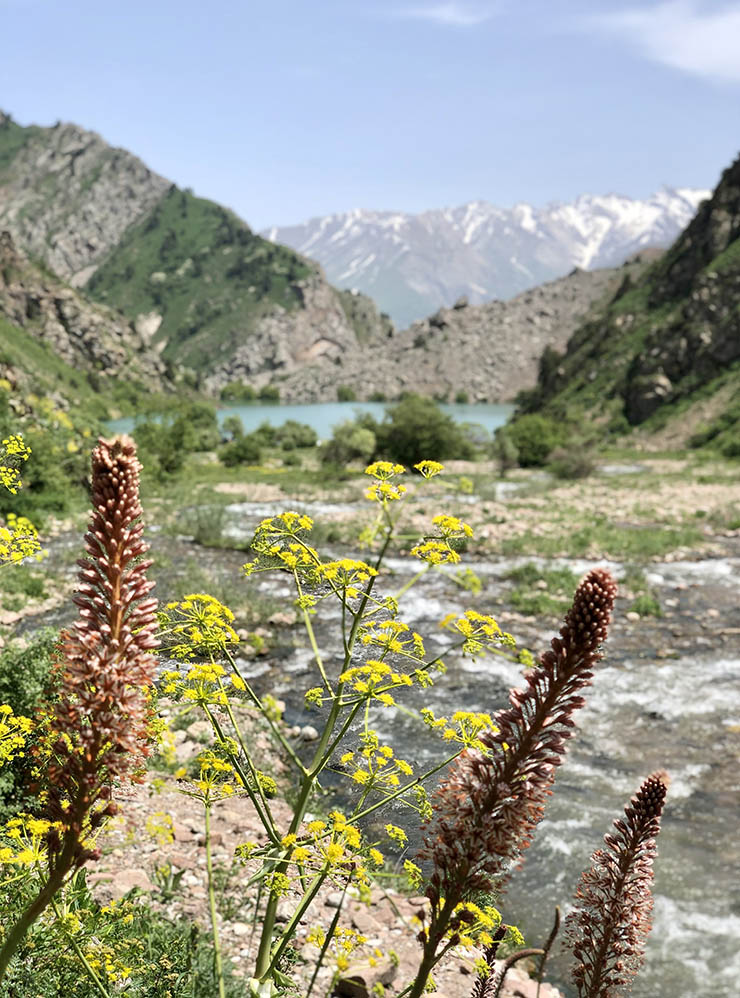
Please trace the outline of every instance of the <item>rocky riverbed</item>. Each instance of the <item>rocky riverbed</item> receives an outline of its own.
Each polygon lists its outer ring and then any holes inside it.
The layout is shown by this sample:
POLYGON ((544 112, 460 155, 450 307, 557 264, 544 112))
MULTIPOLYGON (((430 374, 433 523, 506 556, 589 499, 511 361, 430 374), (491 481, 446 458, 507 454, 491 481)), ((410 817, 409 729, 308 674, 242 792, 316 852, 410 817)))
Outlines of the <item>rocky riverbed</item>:
MULTIPOLYGON (((465 559, 480 578, 481 592, 473 596, 436 573, 426 576, 402 606, 402 617, 442 648, 445 638, 436 625, 445 612, 471 606, 490 613, 527 648, 542 651, 557 625, 557 615, 540 617, 515 606, 512 570, 526 562, 540 567, 544 576, 554 568, 567 567, 579 575, 600 559, 601 551, 587 548, 582 558, 502 557, 499 550, 508 537, 565 538, 573 525, 564 511, 576 507, 580 525, 603 515, 637 532, 699 525, 688 541, 642 562, 642 574, 661 615, 653 616, 635 610, 632 567, 626 560, 606 559, 623 585, 609 642, 554 795, 523 868, 514 878, 502 909, 534 945, 549 931, 554 904, 567 904, 581 869, 644 776, 654 768, 667 767, 673 778, 659 845, 654 928, 648 944, 647 963, 632 992, 641 998, 733 998, 740 973, 740 895, 737 890, 740 855, 737 848, 738 748, 740 741, 740 537, 734 523, 740 496, 736 473, 684 476, 675 464, 640 459, 637 471, 618 466, 594 481, 562 486, 514 481, 510 489, 471 496, 454 492, 434 498, 472 521, 485 542, 465 559)), ((204 548, 171 528, 150 531, 160 598, 167 599, 198 589, 214 591, 235 608, 240 626, 261 637, 260 648, 244 643, 242 665, 258 688, 286 701, 286 723, 299 743, 320 720, 304 711, 302 693, 312 682, 310 648, 295 621, 289 585, 279 573, 238 581, 243 552, 204 548)), ((135 828, 159 812, 173 815, 175 838, 169 852, 184 863, 182 904, 204 913, 202 828, 191 803, 167 784, 160 793, 138 792, 124 808, 135 828)), ((455 708, 491 711, 504 705, 508 687, 521 683, 521 667, 503 657, 483 658, 474 663, 450 657, 447 673, 424 699, 439 714, 455 708)), ((2 614, 5 633, 27 634, 45 623, 59 626, 68 621, 79 532, 69 530, 50 541, 50 563, 58 565, 58 591, 43 604, 2 614)), ((391 892, 392 904, 376 893, 370 909, 348 908, 347 918, 366 921, 381 949, 403 949, 410 902, 391 892)), ((246 484, 240 496, 231 491, 224 524, 235 541, 247 536, 261 516, 301 504, 269 487, 255 495, 246 484)), ((419 766, 440 759, 440 746, 407 714, 388 712, 382 716, 382 736, 419 766)), ((122 824, 106 858, 119 890, 142 868, 140 887, 156 886, 156 844, 130 850, 122 824)), ((354 526, 362 511, 344 485, 333 495, 311 495, 317 520, 354 526)), ((219 819, 220 857, 227 865, 234 845, 254 821, 244 804, 228 803, 219 819)), ((224 919, 224 939, 238 966, 248 966, 248 917, 224 919)), ((470 993, 471 979, 458 960, 438 983, 446 998, 470 993)), ((384 593, 402 588, 413 566, 400 553, 389 560, 384 593)), ((336 644, 336 616, 326 615, 317 636, 330 664, 336 644)), ((555 953, 547 974, 565 995, 571 995, 565 956, 555 953)), ((181 756, 196 751, 202 733, 188 725, 177 734, 181 756)), ((432 504, 421 498, 410 507, 414 528, 422 529, 432 504)), ((413 945, 389 987, 390 991, 412 970, 413 945)), ((326 896, 317 908, 324 918, 332 911, 326 896)), ((328 545, 335 556, 348 548, 334 540, 328 545)), ((525 996, 529 985, 524 980, 516 985, 525 996)))

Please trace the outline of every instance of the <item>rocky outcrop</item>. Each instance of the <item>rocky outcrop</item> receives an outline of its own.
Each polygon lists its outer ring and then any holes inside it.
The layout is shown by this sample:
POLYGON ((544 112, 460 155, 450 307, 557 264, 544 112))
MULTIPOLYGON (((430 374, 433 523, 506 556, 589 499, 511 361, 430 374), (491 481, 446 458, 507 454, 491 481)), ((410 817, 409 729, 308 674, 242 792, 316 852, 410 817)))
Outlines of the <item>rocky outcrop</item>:
POLYGON ((165 367, 159 356, 148 348, 144 337, 119 314, 107 308, 92 304, 74 290, 34 265, 16 248, 9 232, 0 232, 0 315, 45 343, 67 364, 79 370, 139 382, 160 390, 166 386, 165 367))
MULTIPOLYGON (((205 387, 214 393, 230 382, 242 382, 257 387, 282 380, 285 375, 308 368, 320 361, 322 370, 335 370, 344 357, 356 353, 358 346, 355 330, 348 320, 338 295, 326 282, 321 274, 316 273, 295 285, 301 296, 302 308, 290 310, 277 306, 267 315, 255 321, 248 335, 233 351, 227 360, 209 373, 205 380, 205 387)), ((290 400, 286 394, 282 400, 290 400)))
POLYGON ((349 386, 360 400, 383 394, 388 399, 397 398, 403 391, 415 391, 452 402, 458 396, 474 401, 507 401, 536 382, 539 358, 547 347, 561 349, 595 303, 614 293, 624 280, 634 278, 656 254, 648 252, 619 268, 586 272, 577 269, 565 278, 541 286, 507 301, 496 301, 480 306, 470 306, 464 299, 399 333, 382 327, 357 350, 323 358, 320 362, 295 372, 280 382, 281 398, 286 401, 304 402, 336 399, 337 386, 349 386))
POLYGON ((58 124, 51 128, 23 130, 0 112, 0 149, 4 132, 13 129, 25 132, 27 136, 4 169, 0 168, 0 228, 10 230, 19 246, 76 287, 83 286, 94 272, 97 264, 120 239, 127 228, 150 211, 172 184, 152 171, 128 151, 111 147, 98 135, 72 124, 58 124))

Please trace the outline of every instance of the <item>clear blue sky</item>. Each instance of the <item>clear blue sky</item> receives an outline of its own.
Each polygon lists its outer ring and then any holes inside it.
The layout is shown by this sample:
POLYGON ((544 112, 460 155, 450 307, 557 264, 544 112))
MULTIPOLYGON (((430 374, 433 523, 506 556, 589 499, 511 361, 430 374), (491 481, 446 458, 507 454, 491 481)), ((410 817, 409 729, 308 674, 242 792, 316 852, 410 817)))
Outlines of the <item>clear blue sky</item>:
POLYGON ((136 153, 159 173, 231 207, 256 228, 357 207, 415 211, 482 198, 505 207, 523 199, 539 205, 589 192, 645 196, 663 185, 711 187, 740 149, 740 3, 715 0, 261 0, 0 0, 0 106, 23 124, 71 120, 136 153))

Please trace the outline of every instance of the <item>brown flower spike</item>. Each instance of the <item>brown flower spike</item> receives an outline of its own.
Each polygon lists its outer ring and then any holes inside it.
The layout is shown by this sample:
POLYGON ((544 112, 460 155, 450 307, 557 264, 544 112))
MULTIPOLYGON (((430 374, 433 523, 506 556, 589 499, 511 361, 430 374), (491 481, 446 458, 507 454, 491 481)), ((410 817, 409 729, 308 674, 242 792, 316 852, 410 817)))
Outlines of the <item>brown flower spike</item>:
POLYGON ((80 610, 77 622, 62 637, 59 655, 60 693, 49 728, 49 740, 52 750, 48 771, 47 816, 56 824, 48 836, 49 877, 10 931, 0 952, 0 981, 28 929, 48 905, 69 874, 98 853, 84 839, 116 807, 110 798, 113 785, 136 772, 148 751, 148 693, 155 671, 155 600, 146 598, 153 586, 144 575, 152 562, 141 560, 148 547, 144 542, 139 497, 139 465, 133 441, 126 437, 99 441, 92 454, 92 514, 85 540, 88 558, 80 561, 79 588, 74 600, 80 610))
POLYGON ((591 868, 582 875, 576 895, 574 908, 565 924, 576 962, 572 972, 580 998, 616 998, 629 986, 644 958, 644 943, 650 929, 650 916, 653 905, 651 890, 653 860, 656 854, 656 838, 660 829, 660 820, 669 781, 666 772, 659 771, 647 778, 625 810, 625 817, 614 822, 614 832, 605 836, 605 848, 593 853, 591 868))
MULTIPOLYGON (((79 587, 74 599, 79 609, 79 619, 61 640, 61 663, 63 670, 61 696, 51 725, 55 758, 49 768, 51 818, 62 821, 67 833, 80 835, 86 817, 98 802, 109 798, 111 783, 135 771, 147 753, 147 690, 153 679, 156 659, 150 652, 157 644, 152 632, 156 629, 155 600, 145 598, 153 587, 144 574, 152 562, 141 560, 148 547, 144 542, 139 497, 139 469, 134 442, 125 436, 111 441, 101 439, 92 453, 92 515, 85 539, 88 558, 79 561, 79 587)), ((80 844, 73 865, 78 865, 89 855, 80 844)), ((52 855, 62 844, 51 842, 52 855)))
POLYGON ((541 817, 556 767, 561 763, 574 723, 571 716, 585 701, 577 693, 591 682, 593 665, 601 658, 600 648, 606 638, 617 587, 607 570, 592 570, 579 585, 561 631, 541 658, 538 666, 527 675, 525 688, 510 691, 510 707, 494 715, 495 730, 480 736, 488 751, 468 750, 461 755, 433 797, 434 815, 426 831, 421 857, 434 863, 426 894, 431 902, 430 922, 423 933, 424 957, 418 978, 427 974, 442 952, 444 934, 458 930, 456 906, 476 892, 493 890, 527 846, 541 817))

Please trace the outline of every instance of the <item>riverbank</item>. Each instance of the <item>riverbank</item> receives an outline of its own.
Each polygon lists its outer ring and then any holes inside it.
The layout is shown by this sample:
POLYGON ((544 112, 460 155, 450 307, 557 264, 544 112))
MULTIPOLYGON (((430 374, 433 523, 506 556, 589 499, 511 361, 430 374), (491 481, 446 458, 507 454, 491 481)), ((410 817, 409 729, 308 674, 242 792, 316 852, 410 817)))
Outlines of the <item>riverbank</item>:
MULTIPOLYGON (((518 471, 502 481, 484 466, 455 464, 427 490, 410 478, 408 537, 425 535, 432 515, 443 510, 464 517, 477 532, 462 560, 478 576, 479 592, 468 592, 436 571, 424 577, 402 608, 403 618, 443 651, 445 638, 436 625, 448 610, 460 612, 469 606, 494 614, 501 625, 535 653, 544 649, 564 610, 576 578, 595 562, 606 558, 621 584, 605 663, 599 668, 570 753, 523 869, 513 878, 503 917, 519 925, 532 945, 546 937, 554 904, 566 904, 590 854, 648 770, 666 766, 673 777, 657 861, 655 926, 649 941, 647 963, 632 992, 640 998, 732 998, 740 967, 740 899, 726 874, 740 862, 736 841, 737 751, 740 728, 740 610, 736 596, 740 577, 740 467, 688 457, 636 454, 613 461, 596 476, 572 484, 518 471)), ((248 556, 231 545, 246 544, 258 520, 286 508, 306 508, 316 520, 316 542, 325 557, 362 553, 352 541, 369 508, 359 497, 362 475, 326 483, 317 473, 306 477, 252 468, 240 478, 206 463, 200 485, 151 496, 146 503, 159 597, 163 602, 197 590, 213 592, 235 610, 238 627, 260 639, 241 643, 242 668, 261 692, 270 692, 286 701, 286 723, 299 732, 314 720, 304 709, 302 692, 313 684, 310 649, 295 618, 286 579, 279 572, 244 580, 239 569, 248 556), (216 547, 196 543, 196 532, 216 547)), ((459 708, 491 711, 504 705, 508 687, 521 683, 521 665, 485 655, 476 662, 449 660, 447 673, 424 698, 438 715, 459 708)), ((0 617, 6 637, 67 622, 81 534, 71 523, 50 542, 51 596, 0 617)), ((202 876, 195 806, 166 786, 163 793, 131 800, 135 822, 173 807, 194 851, 182 879, 202 876)), ((439 747, 418 724, 399 713, 386 715, 384 737, 420 764, 436 759, 439 747)), ((382 591, 398 591, 415 570, 402 545, 390 560, 382 591)), ((447 998, 469 993, 471 978, 457 970, 443 990, 447 998)), ((567 960, 555 953, 549 976, 568 996, 567 960)), ((328 661, 337 638, 331 617, 317 634, 328 661)), ((223 833, 224 861, 242 816, 223 833)), ((121 867, 130 870, 131 857, 122 843, 121 867)), ((186 726, 180 744, 193 742, 186 726)))

